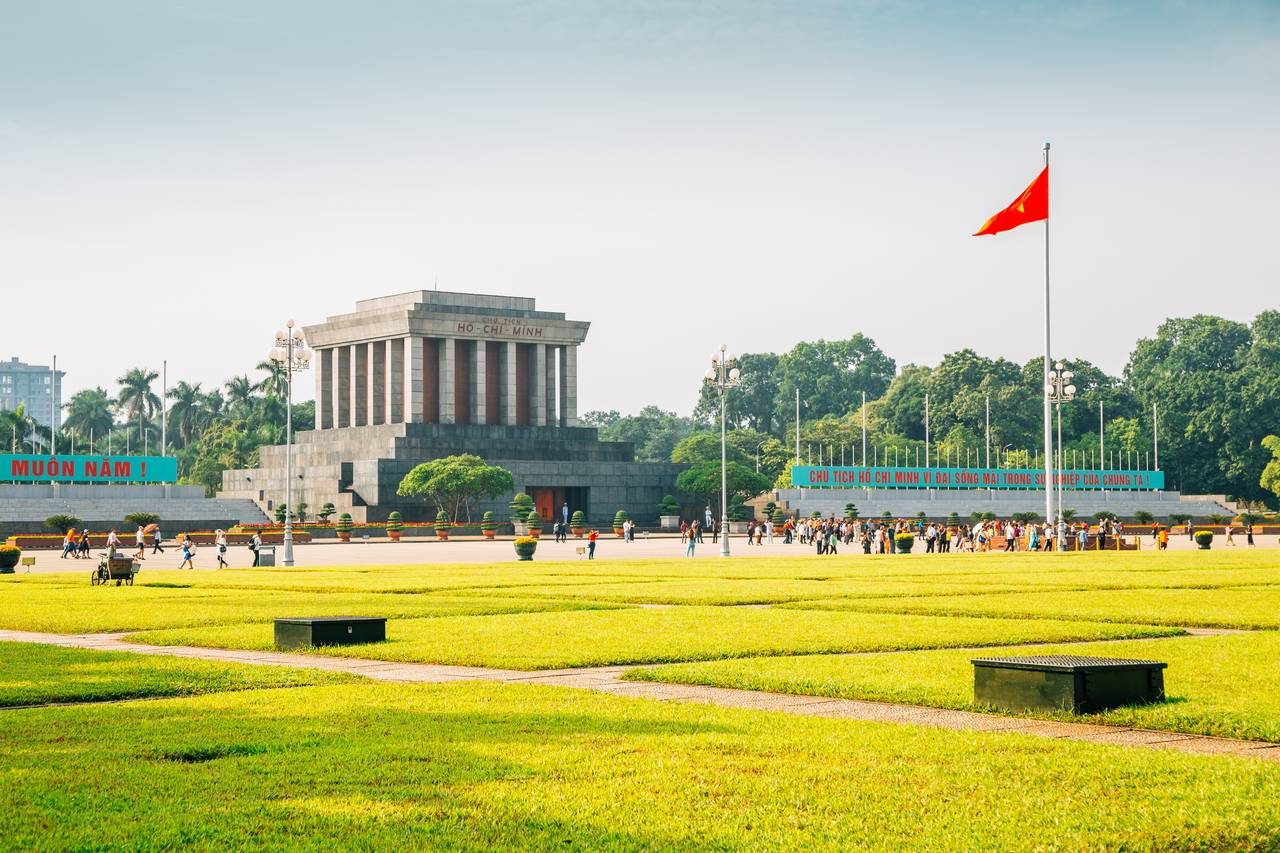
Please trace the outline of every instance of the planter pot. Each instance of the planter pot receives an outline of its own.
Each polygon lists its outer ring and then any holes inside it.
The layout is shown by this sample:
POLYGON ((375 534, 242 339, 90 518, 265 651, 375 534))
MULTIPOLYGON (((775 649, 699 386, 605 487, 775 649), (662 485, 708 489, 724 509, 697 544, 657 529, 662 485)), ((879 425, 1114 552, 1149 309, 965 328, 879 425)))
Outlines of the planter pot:
POLYGON ((540 539, 541 532, 542 532, 540 528, 529 528, 527 535, 535 539, 540 539))
POLYGON ((586 527, 572 527, 571 531, 574 536, 579 539, 583 538, 586 532, 586 527))
POLYGON ((525 536, 530 534, 527 523, 514 523, 513 526, 514 536, 525 536))
POLYGON ((437 529, 436 534, 438 541, 447 541, 449 537, 449 533, 444 530, 437 529))
POLYGON ((485 539, 492 540, 496 537, 496 530, 482 530, 482 533, 485 539))
POLYGON ((1205 543, 1203 544, 1197 543, 1198 550, 1210 550, 1211 546, 1211 543, 1205 543))
POLYGON ((662 515, 660 518, 660 528, 663 530, 670 531, 677 530, 679 527, 680 516, 676 515, 662 515))
POLYGON ((900 554, 908 554, 912 552, 913 542, 902 542, 900 543, 895 543, 896 547, 896 552, 900 554))
POLYGON ((387 530, 388 536, 393 542, 397 542, 401 540, 402 531, 397 531, 387 530))
POLYGON ((16 569, 12 566, 0 566, 0 574, 14 574, 16 569))
POLYGON ((351 538, 351 534, 350 531, 339 531, 337 535, 340 540, 344 542, 349 542, 351 538))
POLYGON ((531 561, 536 550, 536 545, 516 545, 515 548, 517 559, 521 561, 531 561))
POLYGON ((748 522, 742 521, 730 521, 729 524, 730 532, 736 534, 746 534, 748 527, 748 522))
POLYGON ((622 538, 624 534, 623 528, 619 527, 614 527, 613 530, 614 533, 617 538, 622 538))

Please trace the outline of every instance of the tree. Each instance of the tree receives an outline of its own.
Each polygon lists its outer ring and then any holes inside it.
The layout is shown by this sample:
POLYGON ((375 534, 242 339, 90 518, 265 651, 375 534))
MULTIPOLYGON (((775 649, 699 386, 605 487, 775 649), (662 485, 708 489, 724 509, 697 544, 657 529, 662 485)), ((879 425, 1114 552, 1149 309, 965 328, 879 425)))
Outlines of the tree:
MULTIPOLYGON (((677 488, 684 492, 695 495, 702 499, 714 499, 718 501, 721 493, 721 466, 718 460, 698 462, 678 475, 676 481, 677 488)), ((752 498, 770 488, 771 479, 738 462, 729 461, 725 469, 726 484, 730 503, 736 498, 740 501, 752 498)))
POLYGON ((336 507, 331 502, 327 502, 322 505, 321 509, 317 516, 322 523, 328 523, 329 519, 336 511, 336 507))
POLYGON ((775 423, 784 424, 794 422, 794 398, 797 388, 809 418, 843 414, 860 404, 863 391, 871 400, 883 395, 894 377, 895 362, 876 347, 872 339, 856 332, 848 340, 801 342, 779 358, 776 370, 777 388, 774 403, 775 423))
MULTIPOLYGON (((754 470, 758 451, 761 474, 772 480, 780 473, 790 460, 791 454, 782 443, 773 437, 748 428, 728 430, 725 439, 727 459, 750 467, 754 470)), ((682 439, 672 450, 670 460, 678 463, 719 462, 721 453, 720 436, 719 431, 706 430, 693 433, 682 439)))
POLYGON ((127 525, 139 527, 143 527, 160 522, 160 516, 156 513, 145 511, 136 511, 126 515, 123 520, 127 525))
POLYGON ((160 376, 156 371, 134 367, 116 380, 121 385, 117 400, 117 404, 123 415, 127 425, 146 422, 160 408, 161 400, 152 390, 151 385, 160 376))
MULTIPOLYGON (((735 365, 740 371, 740 384, 727 395, 725 405, 727 422, 735 427, 747 427, 762 432, 780 436, 794 428, 794 409, 788 409, 787 417, 779 419, 775 410, 779 396, 777 369, 780 357, 773 353, 747 353, 738 357, 735 365)), ((704 381, 700 386, 699 397, 693 413, 693 420, 700 424, 718 423, 720 412, 720 399, 718 390, 704 381)))
POLYGON ((402 480, 397 490, 399 496, 425 498, 455 520, 460 520, 464 509, 470 522, 472 505, 481 498, 493 499, 514 489, 514 477, 505 469, 487 464, 480 457, 469 454, 460 454, 421 463, 409 471, 402 480))
POLYGON ((273 360, 269 359, 259 362, 254 369, 267 373, 265 377, 254 386, 254 390, 260 391, 267 399, 283 400, 287 396, 288 380, 287 371, 283 365, 273 360))
POLYGON ((248 415, 253 410, 255 400, 254 393, 256 385, 246 375, 231 377, 224 385, 225 392, 226 408, 232 413, 241 417, 248 415))
POLYGON ((597 426, 601 440, 631 442, 635 449, 635 460, 642 462, 663 462, 668 461, 675 446, 684 438, 700 427, 694 419, 680 416, 673 412, 665 411, 655 406, 646 406, 635 416, 620 416, 617 411, 587 413, 582 420, 587 424, 597 426))
POLYGON ((185 381, 179 381, 166 395, 174 402, 168 411, 169 422, 178 432, 184 448, 188 446, 193 436, 201 427, 205 417, 206 397, 202 391, 200 383, 191 384, 185 381))
POLYGON ((75 393, 63 407, 68 411, 62 425, 64 430, 77 436, 81 444, 88 446, 89 441, 105 438, 114 425, 113 407, 115 403, 101 386, 90 389, 84 389, 75 393))
POLYGON ((47 529, 54 530, 61 534, 65 534, 68 530, 80 527, 82 522, 78 517, 68 514, 55 514, 45 519, 43 523, 47 529))
POLYGON ((1261 445, 1272 453, 1272 459, 1268 461, 1263 470, 1260 479, 1260 486, 1280 498, 1280 436, 1274 435, 1269 435, 1262 440, 1261 445))

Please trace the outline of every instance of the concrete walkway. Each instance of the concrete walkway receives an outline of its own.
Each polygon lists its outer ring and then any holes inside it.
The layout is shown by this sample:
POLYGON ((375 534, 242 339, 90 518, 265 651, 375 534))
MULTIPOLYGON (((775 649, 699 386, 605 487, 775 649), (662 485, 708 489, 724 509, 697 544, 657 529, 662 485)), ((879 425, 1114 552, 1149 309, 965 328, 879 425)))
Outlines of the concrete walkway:
POLYGON ((1245 756, 1280 762, 1280 744, 1238 740, 1093 724, 1050 721, 899 704, 783 694, 699 686, 622 681, 619 675, 633 666, 524 671, 407 663, 284 653, 175 646, 156 646, 123 641, 123 634, 69 635, 0 630, 0 641, 36 643, 65 647, 191 658, 255 665, 283 666, 345 672, 381 681, 427 683, 482 680, 506 683, 525 683, 586 689, 623 697, 694 703, 813 716, 931 726, 953 730, 1016 733, 1102 744, 1170 750, 1196 754, 1245 756))

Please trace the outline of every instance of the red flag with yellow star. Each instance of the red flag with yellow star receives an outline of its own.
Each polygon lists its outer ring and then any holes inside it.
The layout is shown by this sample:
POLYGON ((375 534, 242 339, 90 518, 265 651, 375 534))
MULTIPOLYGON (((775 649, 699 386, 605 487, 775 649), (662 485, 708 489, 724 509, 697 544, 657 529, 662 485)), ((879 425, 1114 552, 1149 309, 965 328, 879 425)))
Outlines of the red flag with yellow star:
POLYGON ((1024 224, 1048 219, 1049 211, 1049 170, 1047 164, 1042 171, 1012 204, 990 218, 973 236, 991 235, 1010 230, 1024 224))

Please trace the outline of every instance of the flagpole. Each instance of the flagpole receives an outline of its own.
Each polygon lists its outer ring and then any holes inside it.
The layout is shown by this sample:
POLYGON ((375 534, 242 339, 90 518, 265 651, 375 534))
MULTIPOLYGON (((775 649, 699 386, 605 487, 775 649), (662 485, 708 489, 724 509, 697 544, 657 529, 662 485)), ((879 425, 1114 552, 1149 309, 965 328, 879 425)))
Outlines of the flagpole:
MULTIPOLYGON (((1046 523, 1053 524, 1055 520, 1053 509, 1053 489, 1052 430, 1051 409, 1048 391, 1051 362, 1051 315, 1049 249, 1049 219, 1046 214, 1044 230, 1045 238, 1045 293, 1044 316, 1044 356, 1042 393, 1043 397, 1043 419, 1045 454, 1045 503, 1046 523)), ((1046 141, 1043 148, 1045 168, 1048 169, 1050 144, 1046 141)))

